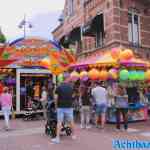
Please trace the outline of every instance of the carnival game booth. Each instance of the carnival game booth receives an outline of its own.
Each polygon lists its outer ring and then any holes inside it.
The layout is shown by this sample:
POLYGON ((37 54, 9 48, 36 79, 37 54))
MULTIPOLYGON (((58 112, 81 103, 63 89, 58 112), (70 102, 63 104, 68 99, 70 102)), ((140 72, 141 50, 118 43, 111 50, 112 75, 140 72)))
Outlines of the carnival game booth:
MULTIPOLYGON (((25 39, 23 37, 12 42, 8 45, 4 47, 3 56, 4 57, 3 62, 0 59, 0 64, 1 70, 6 72, 10 71, 9 76, 7 74, 5 78, 6 82, 5 85, 12 86, 13 84, 13 96, 14 94, 13 103, 14 109, 17 115, 18 114, 22 114, 27 106, 27 102, 30 96, 32 98, 36 96, 40 97, 42 85, 47 87, 54 82, 55 82, 55 77, 51 72, 50 70, 45 67, 43 67, 42 60, 49 56, 49 52, 53 49, 58 49, 57 45, 51 41, 35 37, 29 37, 25 39), (10 74, 12 72, 13 74, 10 74)), ((0 70, 1 76, 0 74, 1 79, 4 75, 3 76, 0 70)))
MULTIPOLYGON (((137 58, 136 57, 132 51, 133 50, 127 49, 122 50, 119 48, 115 48, 110 51, 105 53, 103 52, 95 53, 95 54, 84 59, 78 60, 80 61, 75 64, 70 66, 73 71, 71 72, 70 76, 71 80, 75 80, 79 79, 85 81, 89 79, 94 81, 97 80, 104 81, 105 85, 106 88, 111 87, 111 89, 112 93, 116 83, 122 84, 126 88, 129 99, 129 121, 131 122, 136 121, 147 120, 148 118, 148 111, 147 102, 142 99, 141 94, 144 87, 148 86, 148 82, 146 82, 150 80, 150 75, 149 64, 147 61, 137 58)), ((109 108, 107 114, 107 121, 110 122, 116 122, 115 111, 115 106, 110 97, 109 106, 109 108)))

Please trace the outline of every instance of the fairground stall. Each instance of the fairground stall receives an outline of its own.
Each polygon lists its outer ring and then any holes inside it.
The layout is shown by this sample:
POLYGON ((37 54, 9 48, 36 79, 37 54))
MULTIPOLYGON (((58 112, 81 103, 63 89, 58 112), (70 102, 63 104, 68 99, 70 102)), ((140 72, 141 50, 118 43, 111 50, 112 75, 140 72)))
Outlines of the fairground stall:
POLYGON ((43 67, 43 61, 49 54, 50 50, 55 49, 55 45, 50 41, 38 38, 22 38, 14 41, 4 48, 3 55, 5 63, 0 60, 1 67, 0 72, 0 77, 2 80, 4 85, 9 86, 7 87, 12 88, 13 100, 13 107, 17 114, 23 113, 24 109, 27 107, 29 98, 33 99, 36 96, 40 98, 41 94, 41 90, 43 86, 47 87, 54 82, 55 82, 55 76, 51 74, 50 70, 45 67, 43 67))
POLYGON ((149 103, 145 97, 144 95, 144 91, 149 85, 150 76, 149 63, 145 60, 140 59, 135 56, 132 50, 128 49, 121 50, 120 48, 115 48, 110 51, 106 52, 96 52, 94 55, 83 58, 77 62, 77 63, 70 66, 71 70, 70 77, 70 79, 75 81, 79 79, 81 80, 79 81, 85 81, 89 79, 93 81, 97 80, 104 81, 104 86, 107 88, 109 96, 109 108, 107 114, 107 121, 110 122, 116 122, 115 111, 115 104, 111 94, 115 88, 117 83, 123 85, 126 89, 128 97, 129 103, 129 120, 130 122, 134 121, 138 121, 147 120, 148 118, 148 107, 149 103))

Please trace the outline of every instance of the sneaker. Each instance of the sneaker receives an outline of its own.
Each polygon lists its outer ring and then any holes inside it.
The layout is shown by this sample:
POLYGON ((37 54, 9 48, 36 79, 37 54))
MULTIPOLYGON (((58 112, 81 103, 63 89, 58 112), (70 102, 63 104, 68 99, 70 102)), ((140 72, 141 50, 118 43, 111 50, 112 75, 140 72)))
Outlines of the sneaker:
POLYGON ((115 131, 120 132, 121 130, 122 129, 117 129, 116 127, 115 131))
POLYGON ((86 129, 91 129, 91 127, 92 126, 88 125, 87 124, 86 129))
POLYGON ((55 138, 51 139, 51 142, 55 144, 59 144, 60 143, 60 139, 58 138, 55 138))
POLYGON ((75 140, 78 138, 74 135, 72 135, 72 139, 75 140))
POLYGON ((80 127, 82 129, 84 129, 86 127, 81 124, 80 127))
POLYGON ((96 128, 100 129, 102 127, 100 125, 96 125, 96 128))

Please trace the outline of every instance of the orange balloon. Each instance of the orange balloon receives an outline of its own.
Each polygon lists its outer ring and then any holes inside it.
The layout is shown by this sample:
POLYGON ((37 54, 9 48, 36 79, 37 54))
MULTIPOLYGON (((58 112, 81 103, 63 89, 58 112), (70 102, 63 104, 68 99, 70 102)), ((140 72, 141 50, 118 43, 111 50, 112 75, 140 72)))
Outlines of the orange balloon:
POLYGON ((145 73, 146 80, 150 80, 150 70, 147 70, 145 73))
POLYGON ((98 71, 100 70, 95 69, 91 69, 88 73, 89 78, 93 80, 95 80, 99 79, 100 72, 98 71))
POLYGON ((133 54, 132 50, 128 49, 125 50, 120 53, 120 59, 123 60, 128 60, 132 58, 133 58, 134 54, 133 54))
POLYGON ((100 71, 99 79, 103 81, 108 79, 108 75, 109 75, 107 71, 105 70, 101 70, 103 71, 100 71))

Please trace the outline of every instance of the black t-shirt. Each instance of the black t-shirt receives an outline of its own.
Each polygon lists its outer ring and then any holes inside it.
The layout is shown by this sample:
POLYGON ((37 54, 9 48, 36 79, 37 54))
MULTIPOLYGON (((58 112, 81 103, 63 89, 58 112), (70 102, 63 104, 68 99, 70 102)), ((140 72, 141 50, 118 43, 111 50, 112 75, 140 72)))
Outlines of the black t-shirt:
POLYGON ((57 95, 58 93, 58 103, 57 104, 58 108, 70 108, 74 106, 72 106, 73 104, 73 96, 72 98, 73 92, 73 87, 68 83, 62 83, 61 85, 57 87, 56 92, 57 95))

